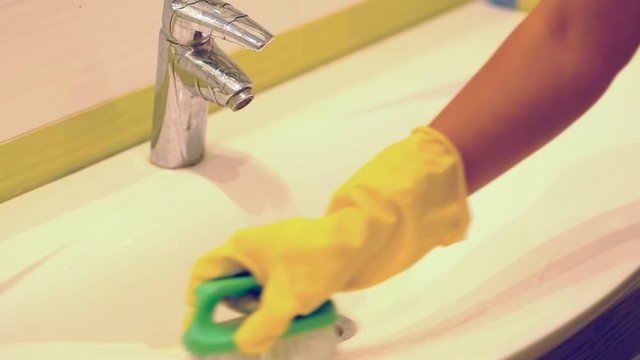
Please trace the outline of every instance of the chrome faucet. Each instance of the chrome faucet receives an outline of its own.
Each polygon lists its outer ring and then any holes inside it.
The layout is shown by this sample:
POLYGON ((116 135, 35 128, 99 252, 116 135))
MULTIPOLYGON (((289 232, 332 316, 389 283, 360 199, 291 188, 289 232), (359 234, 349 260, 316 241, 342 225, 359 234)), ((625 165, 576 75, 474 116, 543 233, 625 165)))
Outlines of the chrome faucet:
POLYGON ((197 164, 204 157, 208 103, 212 102, 235 111, 242 109, 251 102, 254 96, 252 92, 253 83, 232 59, 219 48, 214 39, 223 39, 255 51, 261 50, 273 39, 273 35, 246 15, 227 3, 216 0, 164 0, 162 27, 160 31, 158 62, 151 143, 151 163, 164 168, 179 168, 197 164))

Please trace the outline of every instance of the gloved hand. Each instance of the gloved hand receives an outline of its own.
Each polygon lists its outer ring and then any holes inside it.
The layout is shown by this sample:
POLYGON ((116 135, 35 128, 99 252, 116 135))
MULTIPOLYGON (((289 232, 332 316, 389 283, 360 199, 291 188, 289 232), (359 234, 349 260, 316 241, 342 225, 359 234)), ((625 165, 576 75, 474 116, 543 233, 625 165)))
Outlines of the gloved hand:
POLYGON ((388 147, 356 173, 334 196, 325 215, 318 218, 300 218, 283 221, 272 225, 247 229, 238 232, 223 246, 201 257, 194 267, 189 292, 192 307, 196 287, 205 281, 248 271, 264 286, 259 309, 249 317, 236 335, 236 343, 243 353, 257 353, 268 351, 277 339, 286 331, 294 317, 311 313, 336 292, 361 289, 375 285, 401 272, 415 263, 434 247, 451 244, 464 238, 469 221, 466 185, 462 161, 454 146, 443 136, 430 127, 420 127, 407 138, 388 147))

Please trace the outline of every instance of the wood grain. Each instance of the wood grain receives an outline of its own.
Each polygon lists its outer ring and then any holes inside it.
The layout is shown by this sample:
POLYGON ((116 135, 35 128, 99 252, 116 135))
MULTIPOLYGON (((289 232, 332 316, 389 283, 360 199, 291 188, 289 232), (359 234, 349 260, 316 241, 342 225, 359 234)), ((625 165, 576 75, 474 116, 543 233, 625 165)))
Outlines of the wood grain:
POLYGON ((540 360, 574 359, 595 360, 622 360, 637 359, 640 355, 640 286, 607 310, 590 323, 568 339, 540 358, 540 360))

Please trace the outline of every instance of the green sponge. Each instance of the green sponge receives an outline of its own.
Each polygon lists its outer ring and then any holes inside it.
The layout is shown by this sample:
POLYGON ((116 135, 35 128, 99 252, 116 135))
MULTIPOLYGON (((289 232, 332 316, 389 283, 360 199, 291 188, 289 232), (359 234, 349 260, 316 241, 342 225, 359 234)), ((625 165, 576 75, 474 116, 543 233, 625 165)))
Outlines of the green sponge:
MULTIPOLYGON (((187 349, 194 355, 213 359, 215 355, 238 353, 238 348, 233 338, 246 317, 219 323, 212 321, 212 314, 218 304, 226 298, 233 297, 240 297, 248 293, 260 291, 261 287, 252 276, 237 276, 219 279, 203 284, 196 291, 196 306, 193 320, 183 337, 183 342, 187 349)), ((300 352, 304 347, 308 359, 309 344, 320 346, 314 350, 334 352, 338 341, 338 335, 335 327, 338 321, 338 314, 332 301, 327 301, 313 313, 307 316, 296 318, 280 342, 285 343, 276 346, 273 351, 280 354, 271 358, 275 359, 287 359, 296 358, 290 354, 281 354, 285 352, 300 352), (318 339, 322 340, 318 345, 318 339), (335 349, 327 349, 331 347, 335 349)), ((238 354, 243 359, 252 357, 238 354)))

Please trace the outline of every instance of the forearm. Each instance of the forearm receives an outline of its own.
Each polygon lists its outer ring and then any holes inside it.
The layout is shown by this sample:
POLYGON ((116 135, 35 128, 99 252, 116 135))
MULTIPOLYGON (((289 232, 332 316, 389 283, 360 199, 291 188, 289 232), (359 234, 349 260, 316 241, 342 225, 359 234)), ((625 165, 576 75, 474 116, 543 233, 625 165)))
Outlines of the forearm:
POLYGON ((625 0, 617 2, 618 8, 606 0, 545 0, 511 35, 481 70, 437 117, 431 125, 444 134, 458 147, 464 161, 469 189, 472 193, 500 175, 558 135, 592 106, 604 92, 619 71, 633 55, 640 39, 640 0, 625 0))

